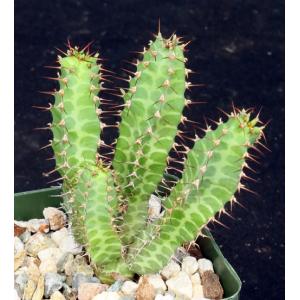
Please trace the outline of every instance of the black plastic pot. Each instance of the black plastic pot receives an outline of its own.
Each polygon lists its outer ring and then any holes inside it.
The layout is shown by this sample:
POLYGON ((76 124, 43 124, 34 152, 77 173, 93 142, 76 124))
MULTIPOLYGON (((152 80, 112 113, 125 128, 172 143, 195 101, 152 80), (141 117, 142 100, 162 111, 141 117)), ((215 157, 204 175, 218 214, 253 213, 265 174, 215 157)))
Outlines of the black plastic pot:
MULTIPOLYGON (((43 218, 42 212, 45 207, 59 207, 61 202, 61 198, 57 196, 60 194, 60 187, 50 188, 20 193, 16 193, 14 199, 14 215, 16 220, 26 220, 34 218, 43 218)), ((234 269, 224 257, 209 231, 204 233, 211 238, 203 238, 199 240, 199 245, 204 256, 212 261, 216 272, 220 277, 221 282, 224 289, 224 295, 226 300, 238 300, 242 283, 234 269)))

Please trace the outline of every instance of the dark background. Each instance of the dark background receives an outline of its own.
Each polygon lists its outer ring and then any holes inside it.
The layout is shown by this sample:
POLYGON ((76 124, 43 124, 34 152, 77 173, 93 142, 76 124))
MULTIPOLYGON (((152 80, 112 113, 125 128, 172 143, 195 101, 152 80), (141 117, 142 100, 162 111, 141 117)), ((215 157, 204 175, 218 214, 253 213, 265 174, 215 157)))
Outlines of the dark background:
POLYGON ((15 192, 47 187, 49 179, 43 177, 42 173, 53 168, 53 161, 44 160, 50 156, 51 151, 39 151, 40 147, 46 144, 50 136, 46 131, 35 131, 34 128, 43 126, 50 121, 50 114, 33 109, 31 105, 46 105, 49 99, 37 92, 41 90, 50 90, 56 87, 54 82, 48 81, 42 76, 54 76, 55 72, 44 68, 45 65, 53 65, 57 52, 54 47, 65 49, 64 43, 69 39, 80 47, 95 39, 92 50, 100 50, 102 57, 109 59, 104 62, 105 67, 123 75, 119 68, 127 66, 123 60, 132 60, 137 56, 129 51, 140 51, 157 30, 158 18, 160 18, 162 33, 166 36, 174 32, 188 40, 192 41, 186 54, 189 60, 188 67, 199 73, 190 78, 193 83, 206 83, 205 87, 194 88, 190 94, 192 99, 205 101, 208 103, 195 108, 192 113, 193 119, 203 123, 203 115, 213 118, 220 117, 217 106, 230 113, 232 100, 237 107, 249 107, 262 108, 261 117, 264 122, 271 120, 265 131, 268 146, 272 152, 263 150, 259 165, 255 167, 257 183, 248 185, 260 195, 258 197, 243 191, 239 198, 245 209, 236 205, 233 210, 234 221, 225 217, 220 219, 230 230, 218 225, 210 227, 225 256, 235 268, 243 282, 242 299, 284 299, 284 2, 275 0, 207 1, 135 1, 131 0, 113 1, 66 1, 15 0, 15 192))

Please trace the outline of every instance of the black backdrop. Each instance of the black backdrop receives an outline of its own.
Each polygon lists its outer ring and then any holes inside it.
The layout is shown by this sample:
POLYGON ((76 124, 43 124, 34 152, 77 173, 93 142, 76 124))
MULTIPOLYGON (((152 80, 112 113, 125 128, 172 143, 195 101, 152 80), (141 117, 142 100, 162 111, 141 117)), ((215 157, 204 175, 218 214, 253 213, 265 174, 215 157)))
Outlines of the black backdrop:
POLYGON ((141 50, 156 31, 159 16, 163 35, 169 35, 174 32, 192 42, 187 53, 189 60, 188 67, 198 72, 192 79, 193 83, 206 83, 205 87, 194 88, 191 93, 191 98, 204 100, 208 103, 200 106, 192 112, 193 119, 203 123, 203 115, 213 118, 221 116, 216 106, 230 112, 232 100, 237 107, 251 107, 262 108, 261 114, 263 121, 271 121, 266 130, 266 136, 271 153, 264 151, 260 165, 256 167, 258 183, 249 185, 260 195, 256 196, 242 192, 239 199, 246 209, 236 206, 233 211, 234 221, 223 216, 221 221, 231 229, 226 229, 218 225, 210 226, 214 235, 224 254, 238 272, 243 282, 242 299, 284 299, 284 293, 284 90, 284 1, 275 0, 181 1, 103 1, 89 0, 59 1, 15 0, 15 192, 46 187, 49 179, 42 177, 42 173, 53 168, 53 162, 45 160, 50 152, 37 150, 49 140, 49 134, 33 130, 50 121, 50 116, 33 109, 32 105, 46 104, 49 100, 37 92, 41 90, 50 90, 56 86, 42 77, 55 74, 42 66, 53 64, 57 53, 54 47, 63 48, 68 38, 74 43, 82 46, 95 39, 92 49, 101 51, 102 56, 108 59, 105 63, 106 67, 120 74, 120 67, 125 67, 123 60, 134 59, 136 55, 129 51, 141 50))

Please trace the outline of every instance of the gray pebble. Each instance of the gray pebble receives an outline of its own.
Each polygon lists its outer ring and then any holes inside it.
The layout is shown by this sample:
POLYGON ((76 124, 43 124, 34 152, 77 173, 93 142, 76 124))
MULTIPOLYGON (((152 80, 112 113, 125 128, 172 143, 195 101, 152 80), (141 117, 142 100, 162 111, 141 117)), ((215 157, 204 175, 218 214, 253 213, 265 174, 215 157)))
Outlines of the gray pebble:
POLYGON ((185 248, 181 247, 178 247, 172 258, 175 262, 180 263, 182 262, 183 258, 189 256, 189 255, 185 248))
POLYGON ((98 278, 90 276, 80 273, 75 273, 74 277, 73 275, 72 286, 73 290, 78 291, 79 285, 83 283, 101 283, 98 278))
POLYGON ((124 282, 123 280, 118 280, 116 281, 109 287, 107 291, 114 292, 118 292, 121 288, 124 282))
POLYGON ((63 286, 63 281, 65 280, 65 276, 62 276, 58 274, 54 273, 46 273, 45 276, 45 290, 44 294, 46 298, 49 298, 55 291, 60 290, 63 286))
POLYGON ((131 296, 125 295, 127 296, 121 296, 121 299, 119 300, 135 300, 136 299, 135 296, 131 296))
POLYGON ((67 252, 63 254, 60 258, 57 263, 57 266, 58 272, 62 272, 64 271, 65 265, 68 260, 68 259, 72 259, 73 257, 73 255, 71 253, 67 252))
POLYGON ((21 297, 22 297, 24 290, 25 287, 28 281, 28 275, 25 270, 19 273, 20 274, 15 275, 15 288, 20 298, 21 297))

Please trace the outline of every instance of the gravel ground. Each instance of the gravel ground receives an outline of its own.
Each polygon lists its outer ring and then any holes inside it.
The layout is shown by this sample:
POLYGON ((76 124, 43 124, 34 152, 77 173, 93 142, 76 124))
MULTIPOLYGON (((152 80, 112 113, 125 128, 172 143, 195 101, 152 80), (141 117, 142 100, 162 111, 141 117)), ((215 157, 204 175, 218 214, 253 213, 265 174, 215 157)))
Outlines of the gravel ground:
POLYGON ((94 39, 94 49, 99 49, 104 57, 110 59, 105 62, 106 67, 114 71, 126 66, 122 60, 134 59, 135 55, 129 51, 139 51, 151 37, 151 33, 156 31, 158 17, 161 18, 162 32, 166 35, 175 31, 187 40, 192 40, 187 54, 190 68, 198 72, 191 78, 194 83, 206 83, 205 87, 194 89, 191 93, 192 98, 207 101, 207 103, 194 110, 191 117, 203 123, 202 114, 214 119, 220 116, 216 106, 229 112, 232 100, 238 106, 262 108, 261 114, 263 121, 272 120, 265 132, 271 153, 265 151, 260 165, 256 167, 258 182, 250 185, 260 196, 243 193, 239 198, 245 209, 236 206, 233 211, 234 221, 228 218, 221 219, 230 230, 219 226, 211 227, 214 237, 221 247, 224 254, 236 269, 243 282, 242 299, 284 299, 284 94, 284 3, 278 0, 254 1, 220 1, 135 1, 131 0, 113 1, 66 1, 15 0, 15 192, 47 187, 47 180, 40 174, 53 168, 53 162, 44 160, 52 154, 46 151, 38 151, 40 146, 47 144, 49 134, 32 130, 49 122, 51 116, 36 111, 30 106, 43 104, 48 100, 36 92, 40 90, 49 90, 55 86, 41 77, 54 74, 42 66, 53 64, 56 52, 54 46, 63 48, 68 38, 81 46, 94 39))

